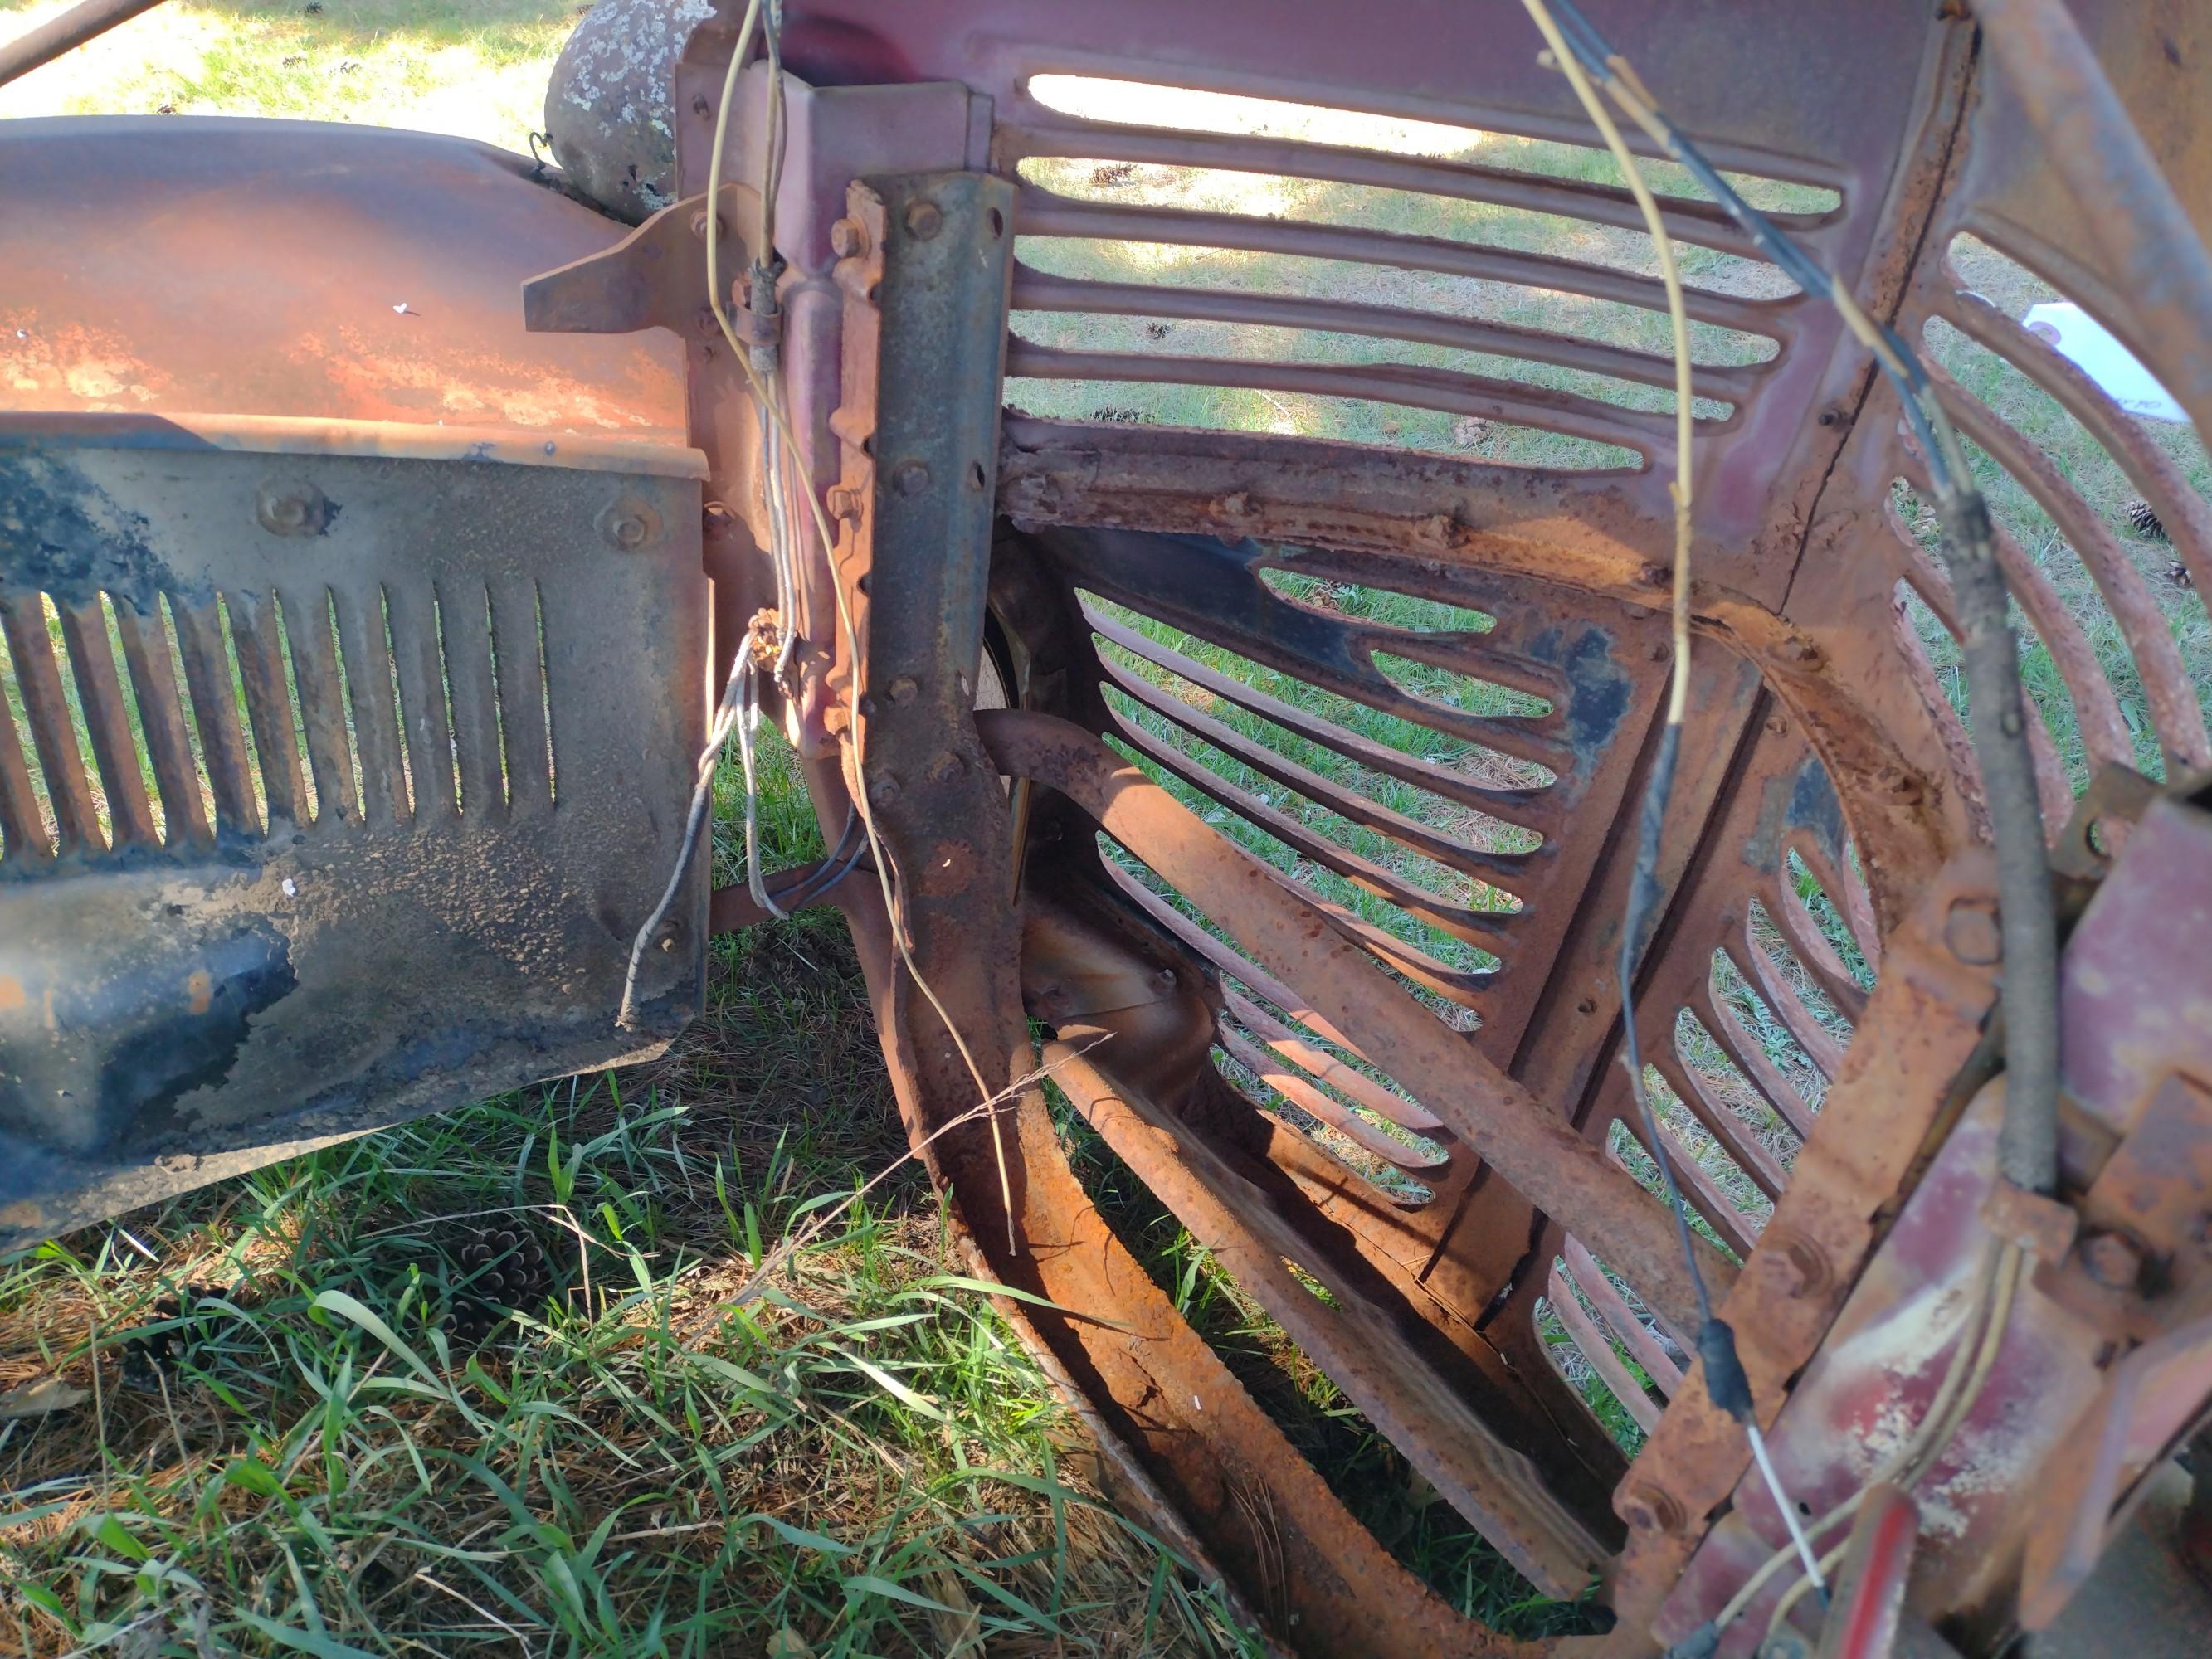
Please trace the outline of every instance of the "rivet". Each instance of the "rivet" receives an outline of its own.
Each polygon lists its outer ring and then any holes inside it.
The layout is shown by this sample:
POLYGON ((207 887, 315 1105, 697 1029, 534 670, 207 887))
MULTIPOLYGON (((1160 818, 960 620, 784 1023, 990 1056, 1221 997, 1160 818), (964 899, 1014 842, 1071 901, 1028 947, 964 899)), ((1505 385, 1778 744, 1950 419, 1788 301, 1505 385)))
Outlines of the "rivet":
POLYGON ((1952 953, 1960 962, 1974 966, 1991 966, 2001 961, 2002 954, 2002 931, 1996 902, 1979 896, 1958 898, 1951 903, 1945 922, 1945 943, 1952 953))
POLYGON ((927 489, 931 481, 931 471, 926 464, 919 460, 908 460, 899 465, 893 472, 892 481, 894 489, 902 495, 911 496, 920 494, 927 489))
POLYGON ((917 240, 926 240, 933 238, 943 226, 943 214, 934 203, 924 200, 913 203, 907 210, 904 220, 908 231, 917 240))

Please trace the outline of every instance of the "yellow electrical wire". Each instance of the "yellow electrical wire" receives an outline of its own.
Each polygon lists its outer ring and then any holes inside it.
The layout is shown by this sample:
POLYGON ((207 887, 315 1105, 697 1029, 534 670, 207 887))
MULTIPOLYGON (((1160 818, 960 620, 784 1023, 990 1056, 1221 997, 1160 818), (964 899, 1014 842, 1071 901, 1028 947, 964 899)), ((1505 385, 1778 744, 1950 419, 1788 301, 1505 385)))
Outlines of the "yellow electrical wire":
MULTIPOLYGON (((750 362, 750 352, 738 340, 728 315, 717 257, 722 165, 733 97, 761 9, 761 0, 750 0, 721 89, 709 170, 707 265, 710 309, 754 396, 768 412, 789 464, 799 471, 804 497, 820 538, 850 665, 848 690, 853 775, 848 790, 869 842, 893 944, 908 972, 950 1035, 983 1101, 994 1100, 1004 1092, 988 1085, 965 1038, 915 962, 901 925, 890 869, 866 797, 859 702, 860 652, 849 605, 835 568, 833 532, 805 467, 802 450, 773 381, 764 379, 750 362)), ((1011 1183, 999 1110, 988 1114, 1011 1251, 1018 1247, 1011 1183)), ((763 183, 764 216, 777 188, 772 167, 763 183)), ((781 103, 781 74, 771 80, 772 109, 781 103)))
POLYGON ((1686 312, 1680 276, 1667 227, 1636 160, 1565 39, 1544 0, 1523 0, 1524 7, 1545 38, 1553 60, 1566 78, 1621 169, 1649 230, 1665 289, 1672 333, 1675 372, 1676 476, 1669 489, 1674 507, 1675 536, 1671 611, 1673 667, 1666 719, 1669 724, 1680 725, 1686 709, 1690 660, 1690 610, 1692 557, 1693 380, 1686 312))

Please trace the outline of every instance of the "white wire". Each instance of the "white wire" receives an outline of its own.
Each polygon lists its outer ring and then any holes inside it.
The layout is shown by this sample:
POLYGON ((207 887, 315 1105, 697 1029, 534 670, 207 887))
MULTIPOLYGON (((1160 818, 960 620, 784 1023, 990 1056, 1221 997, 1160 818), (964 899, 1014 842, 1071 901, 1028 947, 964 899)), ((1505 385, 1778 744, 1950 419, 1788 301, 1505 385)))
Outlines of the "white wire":
POLYGON ((1751 1448, 1783 1521, 1806 1569, 1807 1577, 1815 1592, 1825 1597, 1828 1590, 1819 1561, 1770 1457, 1763 1434, 1754 1422, 1745 1425, 1751 1448))
POLYGON ((741 706, 735 721, 744 788, 744 830, 748 888, 754 901, 771 915, 781 920, 789 915, 767 890, 758 855, 757 829, 758 793, 755 745, 760 714, 757 690, 757 672, 747 641, 740 643, 744 659, 741 706))

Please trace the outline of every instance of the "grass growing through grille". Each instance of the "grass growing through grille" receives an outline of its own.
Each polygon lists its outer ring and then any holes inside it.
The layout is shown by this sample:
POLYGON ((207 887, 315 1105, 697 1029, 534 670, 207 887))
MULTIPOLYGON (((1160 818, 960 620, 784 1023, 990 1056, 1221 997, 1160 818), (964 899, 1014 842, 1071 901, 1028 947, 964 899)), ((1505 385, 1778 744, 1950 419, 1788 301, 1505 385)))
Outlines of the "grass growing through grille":
MULTIPOLYGON (((835 924, 813 916, 720 945, 711 1018, 656 1067, 528 1091, 266 1171, 0 1265, 0 1391, 47 1376, 96 1394, 70 1408, 0 1423, 0 1650, 43 1653, 155 1632, 186 1653, 207 1638, 249 1652, 951 1652, 1240 1650, 1222 1617, 1156 1549, 1090 1500, 1087 1453, 946 1249, 941 1212, 909 1167, 789 1259, 742 1310, 728 1305, 781 1238, 903 1152, 850 952, 835 924), (473 1350, 445 1334, 470 1231, 521 1216, 553 1258, 553 1292, 473 1350), (166 1395, 125 1381, 125 1333, 173 1323, 166 1395), (210 1290, 176 1321, 155 1320, 161 1297, 191 1284, 210 1290)), ((423 126, 523 149, 540 118, 545 72, 578 8, 557 0, 174 0, 82 52, 0 92, 0 117, 100 111, 291 115, 423 126)), ((1072 1122, 1068 1147, 1125 1239, 1377 1535, 1466 1611, 1534 1634, 1577 1614, 1538 1602, 1124 1170, 1072 1122)), ((1433 275, 1201 250, 1029 242, 1024 257, 1066 275, 1287 292, 1440 310, 1663 351, 1656 313, 1433 275)), ((1640 233, 1310 181, 1074 161, 1034 164, 1033 177, 1070 195, 1322 218, 1652 270, 1640 233)), ((1287 393, 1031 381, 1010 394, 1035 412, 1377 441, 1539 466, 1618 463, 1597 446, 1504 423, 1287 393)), ((1666 392, 1419 346, 1182 321, 1028 315, 1023 333, 1064 347, 1450 366, 1663 410, 1666 392)), ((2051 400, 1969 346, 1938 337, 1935 357, 2049 455, 2112 522, 2132 490, 2051 400)), ((2048 570, 2108 665, 2145 758, 2154 759, 2132 669, 2078 561, 2016 487, 1985 476, 1996 513, 2048 570)), ((1458 142, 1407 122, 1399 146, 1611 183, 1601 153, 1482 134, 1458 142)), ((2199 690, 2212 690, 2203 604, 2175 584, 2163 549, 2123 538, 2160 597, 2199 690)), ((1765 1054, 1817 1105, 1818 1079, 1797 1042, 1743 981, 1723 975, 1720 993, 1765 1054)), ((1295 596, 1350 615, 1415 627, 1458 626, 1404 597, 1307 584, 1295 596)), ((778 862, 820 851, 790 774, 772 769, 764 834, 778 862)), ((1410 751, 1468 757, 1277 677, 1267 690, 1410 751)), ((1334 898, 1449 960, 1463 947, 1307 863, 1298 870, 1334 898)), ((1969 282, 2014 316, 2049 293, 1996 255, 1957 254, 1969 282)), ((1757 299, 1786 292, 1768 270, 1685 249, 1690 280, 1757 299)), ((1702 1168, 1748 1210, 1763 1202, 1685 1108, 1666 1115, 1702 1168)), ((2048 654, 2032 646, 2024 666, 2079 784, 2079 743, 2048 654)), ((1418 817, 1424 803, 1322 750, 1284 751, 1418 817)), ((1802 871, 1797 889, 1847 963, 1863 969, 1832 901, 1802 871)), ((1749 363, 1765 349, 1752 337, 1700 327, 1701 362, 1749 363)), ((1326 112, 1286 112, 1274 135, 1358 143, 1326 112)), ((0 33, 14 35, 61 10, 67 0, 0 0, 0 33)), ((1176 783, 1194 806, 1285 869, 1298 860, 1176 783)), ((2193 435, 2155 428, 2195 488, 2212 481, 2193 435)), ((1922 612, 1923 638, 1954 702, 1963 697, 1948 642, 1922 612)), ((1638 1432, 1601 1384, 1584 1379, 1600 1420, 1629 1448, 1638 1432)), ((1388 844, 1320 813, 1309 823, 1385 862, 1388 844)), ((1484 896, 1400 859, 1397 874, 1480 908, 1484 896)), ((1749 1100, 1729 1103, 1780 1157, 1790 1145, 1749 1100)), ((1814 197, 1778 186, 1763 206, 1817 210, 1814 197)), ((1691 1037, 1685 1059, 1717 1076, 1718 1051, 1691 1037)), ((715 844, 719 881, 738 872, 726 833, 715 844)))

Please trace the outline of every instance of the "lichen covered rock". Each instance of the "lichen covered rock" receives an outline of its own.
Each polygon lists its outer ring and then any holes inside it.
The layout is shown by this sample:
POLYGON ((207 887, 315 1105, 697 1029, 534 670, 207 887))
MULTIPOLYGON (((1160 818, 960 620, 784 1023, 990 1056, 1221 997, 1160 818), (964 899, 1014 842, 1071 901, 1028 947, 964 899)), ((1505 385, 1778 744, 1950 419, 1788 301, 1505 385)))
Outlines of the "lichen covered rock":
POLYGON ((670 204, 675 191, 675 143, 671 86, 674 64, 694 28, 714 14, 713 0, 601 0, 578 25, 556 61, 548 88, 545 119, 555 156, 577 188, 614 216, 635 222, 670 204))

